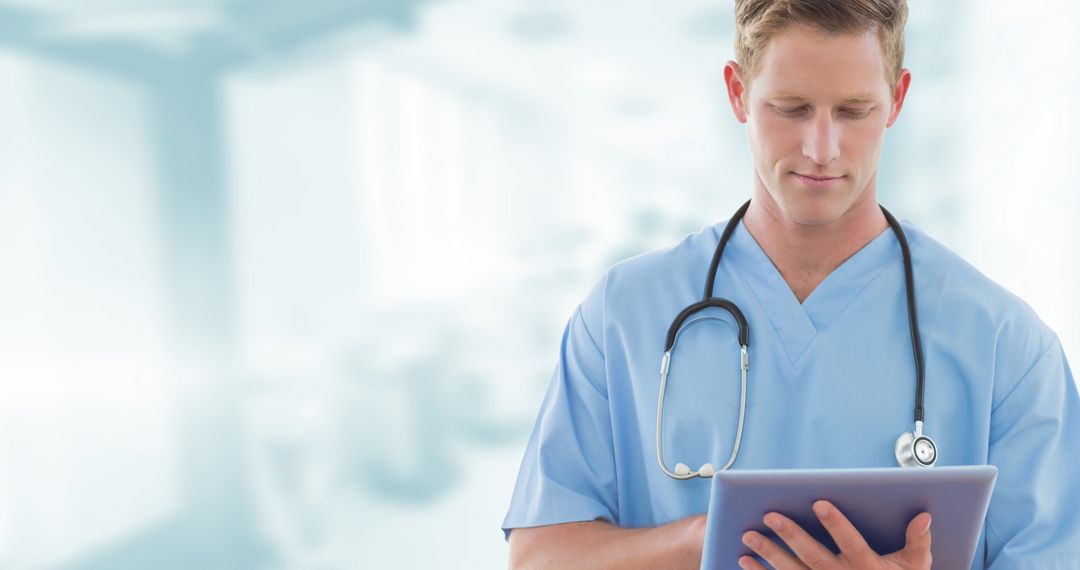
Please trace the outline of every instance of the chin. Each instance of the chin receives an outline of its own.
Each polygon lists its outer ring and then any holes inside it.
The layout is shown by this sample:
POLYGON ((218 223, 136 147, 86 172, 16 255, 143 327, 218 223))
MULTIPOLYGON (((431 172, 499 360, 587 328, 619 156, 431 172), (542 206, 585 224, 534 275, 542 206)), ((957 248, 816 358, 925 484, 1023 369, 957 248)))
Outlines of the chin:
POLYGON ((788 194, 780 204, 780 209, 785 217, 798 224, 808 226, 818 226, 830 224, 841 218, 850 205, 839 196, 820 195, 816 196, 804 196, 788 194))

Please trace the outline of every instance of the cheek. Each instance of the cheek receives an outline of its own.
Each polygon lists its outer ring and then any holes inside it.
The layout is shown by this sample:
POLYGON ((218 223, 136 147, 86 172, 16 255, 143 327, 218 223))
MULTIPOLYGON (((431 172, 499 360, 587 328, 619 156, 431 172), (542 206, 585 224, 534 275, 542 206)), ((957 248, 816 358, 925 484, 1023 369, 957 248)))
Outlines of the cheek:
POLYGON ((790 122, 781 118, 769 117, 765 114, 761 114, 752 124, 751 133, 751 144, 754 148, 757 160, 771 163, 785 158, 794 153, 800 153, 801 146, 799 129, 795 128, 790 122))
POLYGON ((858 162, 876 161, 881 151, 885 131, 876 125, 867 125, 850 128, 845 137, 844 154, 852 160, 858 162))

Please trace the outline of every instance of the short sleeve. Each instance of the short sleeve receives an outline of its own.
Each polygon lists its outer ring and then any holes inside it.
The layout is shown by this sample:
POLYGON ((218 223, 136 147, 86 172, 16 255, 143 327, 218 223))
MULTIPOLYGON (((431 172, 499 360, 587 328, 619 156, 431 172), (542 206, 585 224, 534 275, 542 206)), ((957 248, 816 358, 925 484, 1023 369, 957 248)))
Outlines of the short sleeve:
POLYGON ((507 540, 512 529, 601 519, 610 522, 617 520, 616 479, 610 412, 606 387, 604 353, 585 320, 585 311, 579 306, 565 328, 558 361, 524 454, 509 509, 502 526, 507 540))
POLYGON ((1077 461, 1080 456, 1080 395, 1059 342, 1055 339, 992 412, 988 462, 998 467, 999 473, 986 520, 986 567, 995 570, 1028 569, 1053 570, 1080 570, 1080 471, 1077 461))

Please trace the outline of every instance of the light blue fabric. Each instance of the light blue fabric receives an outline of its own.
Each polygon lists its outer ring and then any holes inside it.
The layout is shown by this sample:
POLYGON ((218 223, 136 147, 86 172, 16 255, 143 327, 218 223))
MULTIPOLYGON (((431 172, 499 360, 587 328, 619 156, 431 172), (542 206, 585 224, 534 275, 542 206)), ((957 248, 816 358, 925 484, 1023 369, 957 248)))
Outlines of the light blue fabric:
MULTIPOLYGON (((926 431, 940 445, 939 465, 994 464, 1000 471, 982 539, 984 548, 972 568, 1080 569, 1080 397, 1056 335, 1025 304, 908 222, 903 223, 912 251, 926 367, 926 431)), ((904 294, 902 257, 896 237, 888 229, 832 272, 801 305, 752 237, 740 223, 725 252, 713 294, 736 302, 749 320, 751 364, 745 433, 735 469, 895 467, 894 444, 899 433, 911 430, 915 379, 904 294)), ((656 526, 707 510, 709 480, 674 481, 663 474, 655 462, 655 426, 660 364, 667 327, 680 310, 701 298, 711 257, 724 222, 687 237, 672 248, 634 257, 611 268, 571 316, 563 337, 558 362, 525 453, 503 529, 600 519, 626 527, 656 526)), ((669 467, 680 461, 694 468, 708 461, 721 466, 729 456, 737 425, 739 398, 738 350, 733 320, 721 310, 709 309, 724 321, 704 320, 683 330, 673 359, 665 409, 664 449, 669 467)))

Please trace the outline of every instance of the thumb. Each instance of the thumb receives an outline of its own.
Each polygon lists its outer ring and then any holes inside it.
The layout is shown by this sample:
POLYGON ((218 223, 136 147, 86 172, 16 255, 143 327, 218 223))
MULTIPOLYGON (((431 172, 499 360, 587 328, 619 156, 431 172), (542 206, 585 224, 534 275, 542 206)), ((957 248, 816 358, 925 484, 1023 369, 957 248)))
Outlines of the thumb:
POLYGON ((910 521, 906 530, 906 543, 903 552, 903 559, 913 567, 920 568, 930 568, 931 556, 931 534, 930 530, 931 522, 931 515, 924 511, 910 521))

